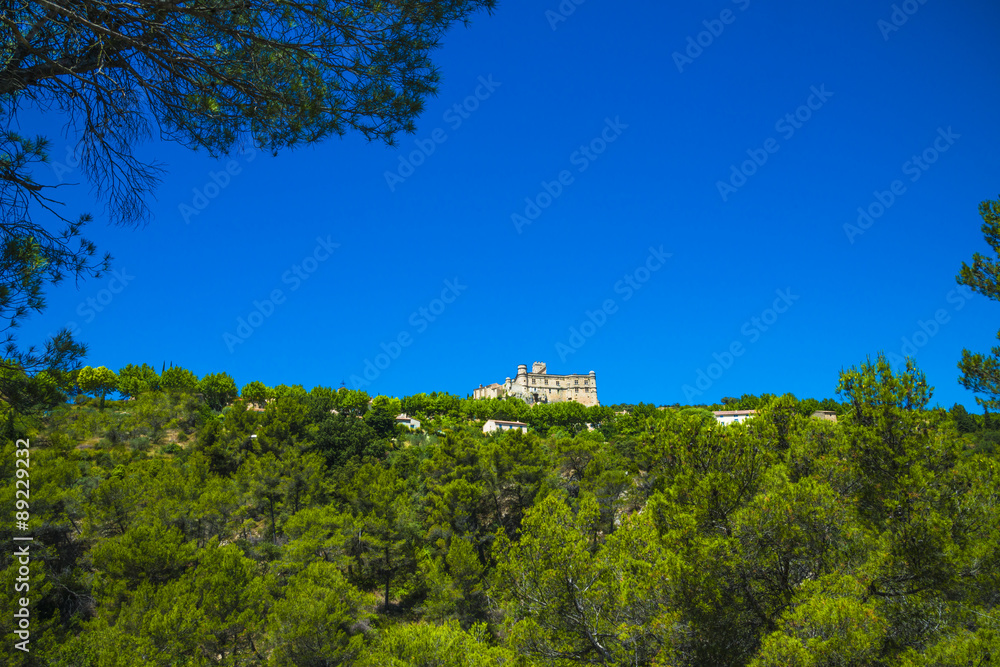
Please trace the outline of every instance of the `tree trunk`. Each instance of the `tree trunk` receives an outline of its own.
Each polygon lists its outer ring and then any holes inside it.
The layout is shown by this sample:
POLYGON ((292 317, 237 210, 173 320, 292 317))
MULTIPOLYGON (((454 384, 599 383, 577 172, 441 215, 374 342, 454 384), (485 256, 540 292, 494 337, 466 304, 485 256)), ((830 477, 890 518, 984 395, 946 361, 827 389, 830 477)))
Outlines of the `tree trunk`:
POLYGON ((273 498, 269 498, 269 503, 271 520, 272 524, 272 541, 276 546, 276 531, 274 513, 274 502, 273 498))
POLYGON ((388 613, 389 596, 389 592, 391 576, 391 569, 389 568, 390 558, 389 548, 387 545, 385 549, 386 564, 387 568, 386 572, 385 587, 385 600, 384 604, 386 613, 388 613))

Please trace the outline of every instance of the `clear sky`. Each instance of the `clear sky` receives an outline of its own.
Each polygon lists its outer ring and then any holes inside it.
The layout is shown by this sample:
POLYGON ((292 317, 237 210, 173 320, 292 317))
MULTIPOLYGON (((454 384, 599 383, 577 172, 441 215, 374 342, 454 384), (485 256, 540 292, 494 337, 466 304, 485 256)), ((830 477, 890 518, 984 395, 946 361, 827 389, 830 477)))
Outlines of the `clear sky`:
MULTIPOLYGON (((238 383, 341 385, 394 396, 438 390, 462 395, 515 374, 517 364, 546 361, 552 373, 597 373, 601 402, 712 403, 727 395, 793 392, 798 398, 833 396, 839 371, 881 351, 912 354, 936 390, 931 404, 976 406, 957 380, 962 347, 986 351, 995 341, 1000 304, 959 290, 954 276, 975 251, 986 252, 977 204, 1000 196, 999 5, 981 0, 813 3, 716 0, 690 3, 502 0, 493 16, 477 14, 469 27, 455 26, 434 56, 443 78, 438 97, 429 99, 415 135, 403 135, 395 149, 352 136, 273 156, 253 151, 218 161, 173 144, 148 143, 141 152, 166 164, 149 225, 137 231, 108 227, 87 184, 62 189, 68 214, 95 213, 88 237, 113 255, 120 276, 62 286, 49 292, 48 309, 21 327, 23 345, 69 324, 90 347, 87 363, 116 369, 128 363, 180 364, 200 375, 226 370, 238 383)), ((81 182, 70 165, 75 139, 61 132, 63 118, 26 112, 19 117, 20 130, 53 137, 53 166, 37 180, 81 182)))

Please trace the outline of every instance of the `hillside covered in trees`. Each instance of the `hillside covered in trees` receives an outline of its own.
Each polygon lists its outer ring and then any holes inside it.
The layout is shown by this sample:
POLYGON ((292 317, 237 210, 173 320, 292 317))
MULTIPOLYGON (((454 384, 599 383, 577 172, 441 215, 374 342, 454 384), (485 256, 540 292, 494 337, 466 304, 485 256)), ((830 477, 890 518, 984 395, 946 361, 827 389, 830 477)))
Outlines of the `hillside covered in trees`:
POLYGON ((985 666, 1000 661, 1000 470, 1000 344, 968 333, 994 320, 966 297, 1000 301, 1000 198, 979 204, 985 245, 958 269, 974 238, 960 212, 1000 179, 989 149, 1000 137, 981 84, 995 77, 997 3, 750 3, 645 3, 641 12, 584 0, 501 3, 491 0, 19 1, 5 3, 0 28, 0 393, 2 626, 0 665, 63 667, 508 667, 985 666), (359 371, 389 394, 428 380, 460 384, 451 359, 516 358, 514 344, 574 356, 573 364, 635 374, 630 389, 667 402, 740 387, 829 387, 839 398, 740 395, 713 405, 527 405, 515 399, 474 400, 440 392, 397 397, 324 387, 236 385, 233 375, 313 383, 359 371), (932 389, 910 358, 919 352, 928 373, 957 365, 982 414, 931 407, 932 389), (143 365, 87 366, 175 356, 193 369, 217 368, 224 348, 227 374, 143 365), (809 369, 835 368, 864 349, 888 350, 817 385, 809 369), (689 359, 697 392, 663 386, 681 355, 689 359), (755 409, 747 422, 724 427, 711 412, 755 409), (485 434, 488 419, 522 420, 527 430, 485 434), (721 373, 766 335, 737 373, 721 373), (380 376, 420 336, 419 351, 380 376))
MULTIPOLYGON (((961 410, 927 409, 932 390, 914 365, 894 371, 882 357, 841 373, 837 423, 808 417, 820 402, 787 396, 726 399, 726 407, 758 408, 758 417, 731 427, 719 426, 705 407, 527 405, 515 400, 469 400, 446 394, 421 394, 397 399, 344 389, 246 386, 241 398, 225 373, 198 378, 181 368, 82 369, 75 384, 90 393, 69 402, 39 388, 34 407, 6 408, 4 511, 15 514, 16 439, 30 441, 31 624, 30 654, 2 644, 3 664, 79 666, 188 665, 910 665, 984 665, 1000 653, 997 606, 1000 588, 1000 469, 986 425, 961 410), (483 421, 492 418, 523 419, 530 431, 483 435, 483 421), (400 411, 422 420, 416 432, 394 423, 400 411)), ((4 588, 13 592, 20 567, 8 549, 3 555, 4 588)), ((16 596, 4 595, 4 616, 13 619, 16 596)))

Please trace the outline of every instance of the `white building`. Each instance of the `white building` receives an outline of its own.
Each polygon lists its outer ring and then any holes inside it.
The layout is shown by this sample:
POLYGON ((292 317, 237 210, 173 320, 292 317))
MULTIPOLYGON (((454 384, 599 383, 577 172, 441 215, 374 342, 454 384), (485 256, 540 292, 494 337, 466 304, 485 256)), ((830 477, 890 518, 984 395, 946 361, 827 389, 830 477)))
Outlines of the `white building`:
POLYGON ((528 424, 516 421, 496 420, 491 419, 486 422, 483 428, 483 433, 486 434, 501 431, 520 429, 523 433, 527 433, 528 424))
POLYGON ((756 415, 757 410, 727 410, 723 411, 713 411, 713 414, 719 424, 728 425, 735 423, 741 423, 756 415))
POLYGON ((406 426, 411 429, 419 429, 421 425, 420 421, 407 415, 404 413, 398 415, 395 419, 395 423, 398 425, 402 425, 406 426))

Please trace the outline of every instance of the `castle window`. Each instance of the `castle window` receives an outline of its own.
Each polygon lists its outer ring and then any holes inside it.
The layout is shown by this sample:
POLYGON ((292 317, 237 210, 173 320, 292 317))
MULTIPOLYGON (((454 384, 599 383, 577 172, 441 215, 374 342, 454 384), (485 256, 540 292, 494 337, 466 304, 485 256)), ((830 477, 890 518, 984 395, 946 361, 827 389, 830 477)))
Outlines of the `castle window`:
POLYGON ((587 381, 585 378, 584 383, 585 386, 588 385, 588 379, 587 381))
POLYGON ((579 384, 579 380, 577 379, 575 379, 574 382, 575 385, 578 385, 579 384))
POLYGON ((558 381, 556 381, 556 386, 560 386, 560 382, 558 381))
POLYGON ((544 381, 547 386, 548 384, 548 379, 544 379, 546 380, 544 381))
POLYGON ((536 384, 537 379, 536 378, 532 378, 532 384, 536 384))
POLYGON ((579 389, 577 387, 575 390, 575 393, 579 393, 579 389))

